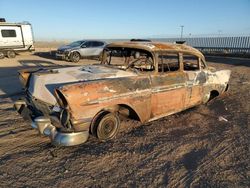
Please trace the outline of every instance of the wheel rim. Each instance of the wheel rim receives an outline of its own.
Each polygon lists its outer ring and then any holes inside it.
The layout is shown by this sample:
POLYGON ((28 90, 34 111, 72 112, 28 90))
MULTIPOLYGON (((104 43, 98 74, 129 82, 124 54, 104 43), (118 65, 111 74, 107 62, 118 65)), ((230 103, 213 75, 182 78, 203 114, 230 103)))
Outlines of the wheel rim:
POLYGON ((78 53, 74 53, 73 52, 72 57, 73 62, 76 62, 80 60, 79 54, 78 53))
POLYGON ((110 120, 106 120, 104 123, 103 128, 103 134, 107 137, 113 136, 112 135, 115 129, 115 122, 110 120))
POLYGON ((97 137, 101 140, 108 140, 113 138, 116 134, 118 130, 119 122, 118 118, 115 116, 105 116, 100 122, 97 131, 97 137))

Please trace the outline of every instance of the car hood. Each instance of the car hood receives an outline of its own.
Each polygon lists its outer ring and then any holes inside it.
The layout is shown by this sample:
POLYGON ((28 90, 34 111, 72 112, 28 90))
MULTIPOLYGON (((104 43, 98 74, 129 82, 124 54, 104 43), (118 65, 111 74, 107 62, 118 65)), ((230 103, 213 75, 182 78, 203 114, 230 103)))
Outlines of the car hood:
POLYGON ((108 79, 113 78, 126 77, 135 76, 138 74, 128 71, 122 70, 100 65, 88 65, 84 66, 79 66, 46 70, 39 71, 31 75, 29 83, 28 91, 34 98, 42 101, 51 105, 56 105, 56 100, 54 96, 54 89, 70 83, 85 82, 95 80, 108 79))
POLYGON ((79 47, 74 47, 67 45, 63 46, 62 46, 57 49, 59 51, 64 51, 62 52, 69 50, 73 50, 81 48, 79 47))

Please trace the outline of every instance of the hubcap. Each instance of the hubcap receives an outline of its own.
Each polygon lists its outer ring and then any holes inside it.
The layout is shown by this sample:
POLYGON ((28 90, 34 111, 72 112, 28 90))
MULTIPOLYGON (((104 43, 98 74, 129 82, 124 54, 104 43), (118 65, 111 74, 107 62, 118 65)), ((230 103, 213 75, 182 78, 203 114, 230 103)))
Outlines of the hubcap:
POLYGON ((97 128, 97 137, 101 140, 108 140, 113 138, 116 134, 119 128, 119 118, 115 115, 110 114, 106 114, 101 120, 97 128))
POLYGON ((74 53, 72 57, 73 61, 79 61, 79 55, 76 53, 74 53))
POLYGON ((112 135, 112 131, 113 132, 115 127, 115 123, 113 121, 109 120, 108 119, 105 123, 104 121, 103 130, 104 135, 108 137, 112 135))

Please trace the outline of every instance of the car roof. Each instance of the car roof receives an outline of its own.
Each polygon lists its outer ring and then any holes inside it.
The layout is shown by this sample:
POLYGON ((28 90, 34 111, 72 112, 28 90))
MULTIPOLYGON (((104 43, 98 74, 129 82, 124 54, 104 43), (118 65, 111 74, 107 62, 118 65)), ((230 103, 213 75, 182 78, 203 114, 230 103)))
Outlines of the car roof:
POLYGON ((88 39, 86 40, 83 39, 78 41, 91 42, 101 42, 105 43, 105 41, 97 40, 90 40, 88 39))
POLYGON ((202 53, 198 50, 190 46, 183 44, 179 44, 163 42, 133 42, 129 41, 131 42, 115 42, 111 43, 106 46, 108 48, 113 48, 117 47, 141 49, 146 50, 153 53, 161 51, 162 52, 166 51, 167 52, 181 52, 186 53, 193 54, 203 59, 204 59, 204 57, 202 53))
POLYGON ((28 25, 32 25, 28 22, 25 22, 15 23, 1 22, 0 21, 0 26, 15 26, 28 25))

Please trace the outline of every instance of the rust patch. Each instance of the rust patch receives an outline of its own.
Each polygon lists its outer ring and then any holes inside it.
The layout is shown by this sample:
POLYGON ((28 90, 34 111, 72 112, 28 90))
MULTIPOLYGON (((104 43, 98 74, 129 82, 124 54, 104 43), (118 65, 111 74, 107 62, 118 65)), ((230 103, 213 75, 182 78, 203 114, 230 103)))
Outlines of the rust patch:
POLYGON ((116 42, 109 44, 105 47, 109 48, 120 47, 124 48, 128 48, 143 49, 148 51, 152 53, 153 52, 161 51, 172 52, 178 52, 183 53, 181 52, 189 53, 195 55, 196 55, 202 59, 205 59, 202 53, 198 50, 190 46, 188 46, 184 44, 178 44, 162 42, 163 43, 157 42, 116 42))

